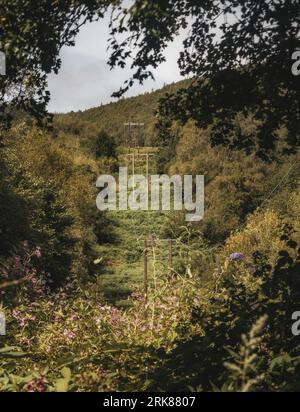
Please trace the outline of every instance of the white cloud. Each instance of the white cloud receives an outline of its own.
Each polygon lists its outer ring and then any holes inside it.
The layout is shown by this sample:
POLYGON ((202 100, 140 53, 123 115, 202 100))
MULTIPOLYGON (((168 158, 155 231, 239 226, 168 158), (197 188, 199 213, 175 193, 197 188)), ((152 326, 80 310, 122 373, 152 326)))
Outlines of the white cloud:
MULTIPOLYGON (((106 63, 109 56, 107 49, 108 29, 108 17, 103 20, 88 24, 81 29, 76 39, 75 47, 63 48, 61 52, 62 66, 58 75, 52 74, 48 76, 49 87, 51 94, 51 100, 48 106, 49 111, 54 112, 67 112, 73 110, 82 110, 112 101, 111 94, 119 88, 130 75, 130 71, 128 68, 122 69, 118 68, 111 71, 106 63)), ((165 83, 169 83, 182 79, 177 64, 177 60, 181 46, 181 36, 170 45, 166 51, 167 61, 160 66, 154 73, 155 78, 155 82, 149 80, 142 86, 137 84, 128 92, 126 96, 131 96, 162 87, 165 83)))

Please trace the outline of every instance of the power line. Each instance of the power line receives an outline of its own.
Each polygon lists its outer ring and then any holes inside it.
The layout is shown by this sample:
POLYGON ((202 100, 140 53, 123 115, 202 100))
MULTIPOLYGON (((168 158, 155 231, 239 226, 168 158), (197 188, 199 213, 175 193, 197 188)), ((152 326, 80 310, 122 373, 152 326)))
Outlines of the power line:
POLYGON ((289 175, 293 168, 294 168, 298 161, 298 156, 297 156, 295 161, 293 161, 287 172, 279 182, 273 189, 266 197, 262 202, 260 206, 261 207, 266 201, 270 199, 272 195, 282 184, 289 175))

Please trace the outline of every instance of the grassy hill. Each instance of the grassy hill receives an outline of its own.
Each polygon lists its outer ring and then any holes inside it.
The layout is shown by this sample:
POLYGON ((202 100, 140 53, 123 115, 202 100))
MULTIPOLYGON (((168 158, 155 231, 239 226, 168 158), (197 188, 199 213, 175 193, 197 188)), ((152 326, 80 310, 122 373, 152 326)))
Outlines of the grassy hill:
POLYGON ((146 93, 133 97, 120 99, 119 101, 83 111, 73 112, 66 114, 59 114, 55 115, 55 125, 58 130, 75 135, 85 137, 94 135, 101 130, 105 130, 109 135, 113 136, 118 144, 124 143, 124 123, 129 122, 141 122, 145 123, 144 134, 144 139, 145 145, 150 145, 155 135, 154 125, 155 121, 155 111, 158 101, 167 93, 172 93, 187 85, 190 82, 186 80, 171 84, 153 92, 146 93))

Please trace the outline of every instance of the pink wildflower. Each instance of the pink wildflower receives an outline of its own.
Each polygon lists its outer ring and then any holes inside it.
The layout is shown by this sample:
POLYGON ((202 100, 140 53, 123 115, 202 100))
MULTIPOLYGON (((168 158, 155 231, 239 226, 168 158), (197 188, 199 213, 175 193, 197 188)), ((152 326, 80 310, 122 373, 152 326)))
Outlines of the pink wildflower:
POLYGON ((34 254, 37 258, 41 258, 42 254, 41 253, 41 247, 39 246, 37 246, 34 252, 34 254))
POLYGON ((66 329, 65 328, 63 333, 66 338, 70 340, 74 339, 76 337, 76 333, 72 331, 70 331, 66 329))

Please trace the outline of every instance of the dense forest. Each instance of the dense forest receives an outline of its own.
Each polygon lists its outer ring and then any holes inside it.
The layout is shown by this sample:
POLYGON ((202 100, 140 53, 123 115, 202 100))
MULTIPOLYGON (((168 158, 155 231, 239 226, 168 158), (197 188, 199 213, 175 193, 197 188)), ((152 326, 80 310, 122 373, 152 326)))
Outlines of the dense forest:
MULTIPOLYGON (((161 133, 155 112, 157 99, 166 89, 86 111, 54 116, 54 131, 44 132, 22 116, 3 137, 1 177, 1 249, 2 275, 6 283, 17 279, 18 285, 2 290, 2 304, 7 316, 7 333, 4 350, 13 355, 2 360, 1 390, 54 390, 65 386, 72 390, 147 390, 151 389, 250 390, 254 388, 262 390, 292 389, 297 385, 298 363, 289 324, 284 320, 296 301, 298 266, 297 243, 299 239, 299 163, 296 155, 282 156, 270 163, 243 152, 209 145, 209 129, 199 129, 192 120, 184 126, 171 122, 168 129, 170 146, 154 146, 161 133), (201 222, 187 225, 181 212, 157 213, 151 216, 146 212, 99 212, 95 206, 96 193, 95 180, 100 173, 114 173, 123 149, 123 121, 127 118, 146 120, 142 150, 157 149, 156 167, 164 165, 164 172, 184 174, 204 174, 206 187, 205 218, 201 222), (157 254, 155 262, 158 286, 154 285, 151 268, 147 301, 143 295, 143 244, 139 242, 154 231, 159 238, 177 238, 178 242, 174 257, 174 276, 169 278, 166 260, 167 250, 157 254)), ((240 119, 239 126, 244 133, 254 125, 251 119, 240 119)))
MULTIPOLYGON (((209 73, 195 86, 195 78, 168 85, 159 90, 129 98, 119 95, 116 102, 82 111, 51 115, 43 114, 42 93, 34 100, 31 93, 20 91, 17 102, 14 93, 10 104, 3 98, 0 137, 0 312, 6 315, 6 334, 0 337, 0 391, 48 392, 63 391, 213 391, 232 392, 299 391, 300 355, 299 336, 292 332, 294 322, 293 313, 300 309, 300 181, 298 111, 290 104, 289 87, 293 89, 295 79, 280 83, 275 97, 274 72, 262 79, 255 60, 255 76, 246 79, 246 70, 228 68, 222 79, 209 73), (98 175, 106 174, 117 175, 120 165, 131 167, 130 154, 150 155, 150 173, 174 175, 205 175, 205 213, 202 221, 187 223, 182 211, 99 211, 96 206, 98 175), (247 92, 255 79, 259 78, 259 97, 246 102, 239 84, 242 78, 247 92), (133 146, 129 141, 126 122, 143 122, 133 146), (145 243, 147 248, 148 279, 145 291, 145 243), (267 91, 271 95, 265 106, 260 109, 258 101, 264 101, 267 91), (215 83, 222 96, 208 88, 215 83), (235 96, 221 85, 223 79, 235 96), (209 100, 208 113, 202 111, 209 100), (235 102, 243 100, 240 108, 235 102), (199 93, 204 86, 204 97, 199 93)), ((146 1, 144 7, 133 11, 131 31, 139 30, 135 21, 147 23, 139 14, 149 12, 146 1)), ((196 8, 193 1, 178 2, 174 2, 174 22, 183 12, 179 3, 196 8)), ((43 76, 35 79, 33 70, 28 79, 43 91, 43 76)), ((52 17, 64 26, 68 9, 52 17)), ((112 54, 112 66, 126 53, 120 49, 118 55, 112 54)), ((136 164, 136 172, 145 174, 144 160, 136 164)), ((97 2, 89 2, 89 12, 94 16, 97 2)), ((175 31, 170 15, 166 12, 168 27, 175 31)), ((152 54, 146 48, 138 59, 152 54)), ((17 53, 11 67, 20 65, 17 53)), ((186 55, 181 64, 193 65, 186 55)), ((16 37, 21 43, 25 40, 18 33, 16 37)), ((145 45, 157 44, 146 39, 145 45)), ((2 91, 9 86, 0 83, 2 91)))

